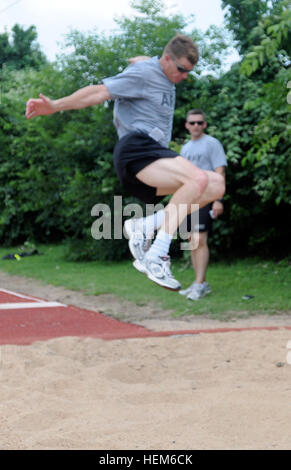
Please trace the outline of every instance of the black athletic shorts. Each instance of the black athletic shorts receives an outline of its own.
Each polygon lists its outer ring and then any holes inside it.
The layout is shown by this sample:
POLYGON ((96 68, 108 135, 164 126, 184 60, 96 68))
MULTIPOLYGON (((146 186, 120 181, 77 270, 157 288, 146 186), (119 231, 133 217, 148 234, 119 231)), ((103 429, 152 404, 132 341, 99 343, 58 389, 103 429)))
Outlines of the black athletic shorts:
POLYGON ((161 158, 174 158, 179 155, 175 152, 162 146, 156 141, 144 133, 138 132, 131 132, 119 140, 116 145, 114 151, 114 166, 120 181, 125 190, 129 195, 134 196, 146 203, 150 204, 154 204, 162 200, 165 196, 156 196, 156 187, 147 185, 141 182, 136 178, 136 174, 151 163, 161 158))
POLYGON ((210 203, 199 210, 199 226, 197 227, 191 227, 191 214, 187 216, 187 232, 199 231, 200 232, 207 232, 211 229, 213 220, 210 215, 209 212, 210 211, 212 207, 212 203, 210 203))

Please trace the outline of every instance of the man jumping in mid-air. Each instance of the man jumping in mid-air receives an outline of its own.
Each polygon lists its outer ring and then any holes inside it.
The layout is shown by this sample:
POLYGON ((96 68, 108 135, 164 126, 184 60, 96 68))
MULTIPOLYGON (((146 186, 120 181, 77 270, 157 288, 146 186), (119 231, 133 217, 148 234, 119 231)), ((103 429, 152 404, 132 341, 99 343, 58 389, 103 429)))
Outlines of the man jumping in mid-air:
POLYGON ((126 191, 147 203, 155 203, 167 195, 172 195, 165 209, 145 218, 127 220, 124 226, 129 238, 129 247, 135 260, 134 265, 139 271, 144 273, 153 281, 162 286, 172 290, 179 290, 181 286, 171 273, 169 251, 172 238, 180 224, 188 214, 192 212, 191 205, 198 204, 202 207, 208 203, 222 197, 224 193, 224 179, 217 173, 202 170, 186 159, 168 148, 171 138, 175 100, 175 85, 187 78, 198 60, 198 49, 189 37, 177 34, 166 46, 160 59, 156 57, 147 60, 137 61, 116 76, 104 79, 102 84, 87 86, 68 96, 54 101, 40 94, 40 99, 31 99, 27 102, 26 115, 28 119, 41 115, 48 115, 61 111, 79 109, 100 104, 108 100, 115 100, 114 109, 114 122, 119 138, 114 150, 114 163, 117 174, 126 191), (147 251, 147 240, 155 231, 158 230, 155 240, 147 251))

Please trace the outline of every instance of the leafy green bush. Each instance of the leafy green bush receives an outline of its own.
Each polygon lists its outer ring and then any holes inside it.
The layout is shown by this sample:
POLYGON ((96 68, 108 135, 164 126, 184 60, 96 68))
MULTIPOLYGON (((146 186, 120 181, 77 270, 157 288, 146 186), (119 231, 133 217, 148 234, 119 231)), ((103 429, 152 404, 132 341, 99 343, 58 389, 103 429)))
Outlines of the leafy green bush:
MULTIPOLYGON (((178 31, 183 31, 191 26, 192 18, 188 21, 181 15, 167 16, 160 1, 150 2, 145 0, 136 6, 139 14, 136 18, 121 18, 117 21, 121 31, 107 38, 94 32, 85 35, 75 31, 68 36, 66 45, 74 49, 69 54, 65 52, 56 64, 38 63, 36 69, 19 67, 20 71, 3 66, 1 72, 0 141, 0 238, 2 245, 20 244, 26 241, 45 242, 68 241, 68 256, 72 259, 120 259, 128 256, 127 240, 94 240, 91 235, 92 207, 98 203, 106 204, 114 210, 113 199, 115 195, 122 195, 124 205, 132 201, 122 191, 113 168, 112 153, 117 138, 112 122, 112 103, 77 111, 67 112, 27 121, 24 117, 25 100, 41 93, 53 98, 68 95, 77 89, 92 83, 98 83, 106 76, 114 75, 125 67, 129 57, 139 54, 160 55, 166 42, 178 31)), ((185 116, 189 108, 198 107, 204 109, 208 117, 208 132, 220 140, 224 146, 228 159, 225 213, 216 223, 216 227, 209 238, 214 256, 226 257, 231 254, 257 254, 285 256, 290 250, 290 225, 285 223, 291 215, 290 106, 287 101, 288 84, 290 80, 290 56, 285 32, 276 42, 271 28, 272 24, 287 25, 286 9, 280 9, 280 1, 275 2, 276 17, 263 0, 256 0, 257 10, 248 9, 249 0, 242 0, 243 19, 237 13, 235 0, 224 0, 232 7, 228 23, 235 33, 246 61, 252 44, 259 45, 268 31, 277 45, 268 56, 268 62, 258 59, 251 69, 243 62, 234 64, 228 72, 223 72, 223 61, 228 51, 229 37, 222 29, 211 28, 204 35, 196 28, 190 33, 199 46, 201 59, 193 74, 178 87, 172 147, 177 150, 188 137, 184 126, 185 116), (240 28, 250 24, 257 24, 258 14, 262 21, 249 34, 245 39, 240 28)), ((173 244, 174 255, 178 255, 179 240, 173 244)))

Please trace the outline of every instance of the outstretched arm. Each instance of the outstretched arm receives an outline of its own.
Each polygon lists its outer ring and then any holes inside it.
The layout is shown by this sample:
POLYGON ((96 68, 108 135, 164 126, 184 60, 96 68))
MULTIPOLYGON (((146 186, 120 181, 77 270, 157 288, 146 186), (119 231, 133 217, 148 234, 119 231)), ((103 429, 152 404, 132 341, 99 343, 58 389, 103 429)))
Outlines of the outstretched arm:
POLYGON ((68 96, 57 100, 53 100, 41 94, 38 99, 30 99, 26 105, 26 115, 27 119, 42 115, 49 115, 60 111, 80 109, 99 104, 111 99, 110 93, 104 84, 100 85, 93 85, 83 88, 68 96))

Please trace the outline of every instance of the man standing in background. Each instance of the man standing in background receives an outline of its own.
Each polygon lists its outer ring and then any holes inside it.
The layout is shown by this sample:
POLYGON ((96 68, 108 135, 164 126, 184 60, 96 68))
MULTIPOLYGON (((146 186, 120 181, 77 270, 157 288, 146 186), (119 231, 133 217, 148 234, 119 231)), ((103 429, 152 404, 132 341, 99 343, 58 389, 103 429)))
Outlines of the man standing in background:
MULTIPOLYGON (((201 169, 215 172, 221 175, 225 178, 225 168, 227 165, 225 153, 222 144, 215 138, 208 135, 204 132, 207 126, 205 113, 199 109, 192 109, 187 113, 185 126, 191 136, 191 140, 182 147, 180 154, 201 169)), ((199 230, 198 247, 195 249, 191 249, 191 242, 194 247, 194 233, 191 234, 189 239, 190 243, 192 265, 195 273, 195 277, 194 281, 187 289, 178 291, 181 295, 185 295, 189 300, 197 300, 211 292, 209 284, 206 281, 206 274, 209 261, 208 233, 212 225, 212 221, 223 213, 224 208, 222 198, 204 206, 199 212, 199 230)), ((191 214, 187 219, 187 230, 191 233, 191 214)))

